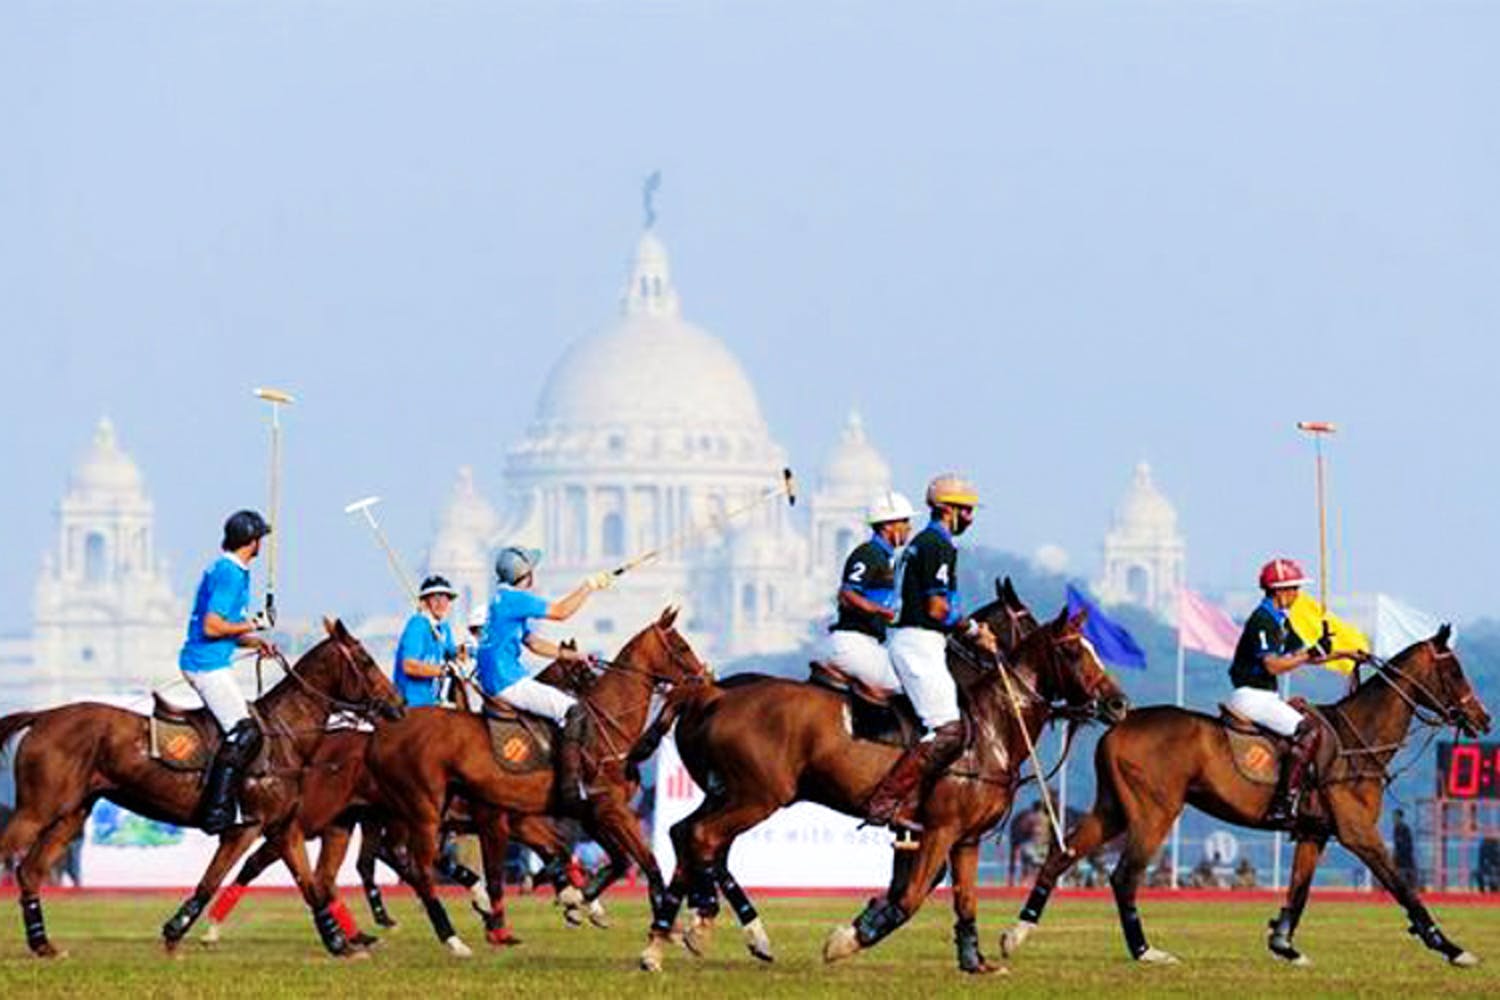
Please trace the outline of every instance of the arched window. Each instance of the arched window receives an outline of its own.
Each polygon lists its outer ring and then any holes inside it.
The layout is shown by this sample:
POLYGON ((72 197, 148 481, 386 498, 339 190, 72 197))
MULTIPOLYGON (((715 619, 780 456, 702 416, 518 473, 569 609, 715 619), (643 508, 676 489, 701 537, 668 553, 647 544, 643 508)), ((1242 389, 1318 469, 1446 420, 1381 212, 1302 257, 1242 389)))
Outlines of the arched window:
POLYGON ((99 532, 91 532, 85 537, 84 548, 84 577, 86 582, 95 584, 104 582, 107 576, 106 541, 105 536, 99 532))
POLYGON ((774 616, 776 613, 776 591, 774 586, 768 584, 765 591, 765 605, 767 616, 774 616))
POLYGON ((848 528, 842 528, 836 533, 835 543, 837 550, 837 558, 841 560, 846 558, 853 548, 854 542, 854 532, 848 528))
POLYGON ((1139 604, 1148 604, 1151 596, 1151 577, 1149 571, 1143 566, 1136 565, 1129 568, 1126 575, 1126 590, 1132 602, 1139 604))
POLYGON ((653 278, 653 287, 654 293, 658 298, 662 293, 662 287, 661 278, 658 276, 653 278))
POLYGON ((643 275, 640 279, 640 293, 643 298, 649 298, 650 294, 649 283, 649 279, 643 275))
POLYGON ((747 583, 742 586, 741 601, 741 608, 743 616, 753 619, 757 614, 757 593, 754 584, 747 583))
POLYGON ((603 517, 601 525, 601 540, 603 555, 607 557, 618 557, 624 555, 624 527, 622 515, 618 512, 610 512, 603 517))

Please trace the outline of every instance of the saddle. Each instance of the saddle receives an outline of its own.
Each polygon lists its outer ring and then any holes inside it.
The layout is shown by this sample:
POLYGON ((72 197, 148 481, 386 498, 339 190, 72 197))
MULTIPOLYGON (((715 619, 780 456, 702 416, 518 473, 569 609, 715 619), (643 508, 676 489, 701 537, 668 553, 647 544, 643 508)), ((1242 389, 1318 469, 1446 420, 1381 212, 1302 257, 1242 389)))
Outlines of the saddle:
POLYGON ((518 710, 498 699, 488 698, 485 707, 485 721, 493 754, 498 765, 507 773, 528 774, 552 768, 554 752, 560 734, 557 727, 549 721, 518 710))
POLYGON ((157 692, 153 692, 153 710, 149 720, 149 756, 172 770, 188 772, 205 772, 212 762, 221 739, 218 725, 205 708, 187 709, 168 702, 157 692))
MULTIPOLYGON (((1244 779, 1254 784, 1274 787, 1279 781, 1284 758, 1290 751, 1291 739, 1265 727, 1242 715, 1225 703, 1220 703, 1220 722, 1224 729, 1235 768, 1244 779)), ((1311 793, 1322 787, 1321 777, 1329 771, 1337 753, 1337 741, 1327 721, 1305 699, 1295 698, 1288 702, 1299 711, 1316 719, 1325 732, 1322 744, 1304 779, 1300 810, 1309 818, 1314 817, 1318 796, 1311 793)))
POLYGON ((915 743, 922 736, 923 729, 908 698, 903 693, 882 691, 848 675, 831 664, 814 660, 810 665, 811 673, 807 683, 844 695, 847 703, 850 728, 854 738, 905 748, 915 743))

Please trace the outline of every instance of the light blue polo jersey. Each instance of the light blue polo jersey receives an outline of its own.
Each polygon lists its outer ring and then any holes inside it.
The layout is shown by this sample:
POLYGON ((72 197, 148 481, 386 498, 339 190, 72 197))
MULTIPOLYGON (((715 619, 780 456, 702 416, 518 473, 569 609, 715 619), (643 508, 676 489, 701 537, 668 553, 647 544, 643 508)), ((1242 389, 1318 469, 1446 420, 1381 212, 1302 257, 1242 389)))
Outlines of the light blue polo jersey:
POLYGON ((549 605, 547 600, 531 592, 501 584, 492 599, 478 655, 477 677, 483 692, 493 697, 530 674, 520 660, 523 640, 532 632, 530 624, 532 619, 545 617, 549 605))
POLYGON ((404 664, 408 659, 429 663, 441 663, 458 655, 448 621, 435 624, 428 616, 418 612, 411 616, 401 634, 396 651, 393 682, 408 707, 421 707, 441 704, 441 677, 411 677, 405 673, 404 664))
POLYGON ((204 572, 196 593, 184 643, 179 658, 180 669, 189 672, 207 671, 228 668, 239 645, 235 637, 211 639, 204 634, 203 628, 205 616, 211 611, 229 623, 241 623, 247 620, 250 597, 250 572, 226 552, 204 572))

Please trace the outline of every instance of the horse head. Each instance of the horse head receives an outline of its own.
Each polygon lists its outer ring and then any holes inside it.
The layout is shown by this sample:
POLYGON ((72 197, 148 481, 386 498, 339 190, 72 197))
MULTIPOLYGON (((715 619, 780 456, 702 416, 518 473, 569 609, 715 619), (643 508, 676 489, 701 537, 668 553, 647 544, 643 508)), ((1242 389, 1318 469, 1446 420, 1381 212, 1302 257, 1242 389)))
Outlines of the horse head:
POLYGON ((659 617, 636 634, 622 649, 616 664, 628 664, 629 670, 649 676, 655 684, 662 686, 675 686, 679 684, 705 681, 712 677, 708 666, 702 662, 675 626, 679 611, 675 606, 666 607, 659 617))
POLYGON ((1419 643, 1397 658, 1402 661, 1409 655, 1419 660, 1415 668, 1408 668, 1414 675, 1420 670, 1428 674, 1432 681, 1431 685, 1418 684, 1415 697, 1425 707, 1441 715, 1445 721, 1472 738, 1487 734, 1491 728, 1491 716, 1474 691, 1450 642, 1452 634, 1451 626, 1444 623, 1432 638, 1419 643))
POLYGON ((304 679, 332 701, 344 703, 369 718, 381 717, 393 721, 404 715, 404 699, 362 644, 347 629, 339 618, 324 618, 327 639, 319 643, 300 660, 296 669, 301 670, 305 662, 310 668, 302 672, 304 679))
POLYGON ((1042 626, 1017 593, 1009 576, 995 579, 996 600, 976 610, 970 618, 986 625, 995 637, 1002 657, 1008 659, 1014 656, 1024 639, 1042 626))
POLYGON ((1029 665, 1035 672, 1038 694, 1050 702, 1062 702, 1066 707, 1108 724, 1114 724, 1124 719, 1129 710, 1129 700, 1116 680, 1107 672, 1093 645, 1082 632, 1088 613, 1086 609, 1070 617, 1065 606, 1056 618, 1026 637, 1018 648, 1016 659, 1018 666, 1029 665))

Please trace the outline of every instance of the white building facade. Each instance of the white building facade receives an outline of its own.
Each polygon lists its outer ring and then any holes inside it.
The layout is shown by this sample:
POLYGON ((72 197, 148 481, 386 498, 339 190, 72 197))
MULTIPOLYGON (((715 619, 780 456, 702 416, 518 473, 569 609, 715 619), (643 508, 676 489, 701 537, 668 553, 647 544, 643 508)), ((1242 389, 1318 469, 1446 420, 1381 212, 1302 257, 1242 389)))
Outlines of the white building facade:
POLYGON ((543 386, 532 423, 506 454, 498 511, 478 495, 470 473, 462 473, 436 529, 427 569, 448 576, 470 602, 488 599, 493 554, 507 544, 544 550, 544 592, 560 592, 590 573, 618 566, 634 555, 660 547, 660 556, 620 578, 611 592, 593 600, 565 629, 587 648, 613 650, 670 603, 682 604, 685 630, 700 652, 719 659, 795 650, 829 616, 840 562, 865 531, 861 513, 872 495, 890 487, 890 468, 867 440, 855 416, 810 496, 803 495, 797 508, 775 499, 727 522, 723 516, 775 490, 790 460, 767 427, 753 386, 734 356, 720 340, 684 318, 664 245, 651 228, 639 240, 617 321, 601 334, 578 340, 559 359, 543 386))
POLYGON ((154 508, 137 465, 119 446, 113 424, 101 419, 90 447, 70 477, 68 490, 58 506, 55 547, 44 556, 35 589, 33 630, 26 686, 30 706, 94 697, 130 695, 146 690, 152 683, 176 676, 176 660, 187 616, 185 605, 172 590, 167 563, 155 551, 154 508))
POLYGON ((1102 575, 1093 585, 1094 592, 1105 604, 1129 604, 1146 608, 1165 620, 1175 620, 1177 595, 1185 583, 1185 541, 1178 532, 1176 511, 1153 482, 1149 465, 1143 461, 1136 466, 1132 482, 1115 511, 1113 523, 1104 539, 1102 575))

